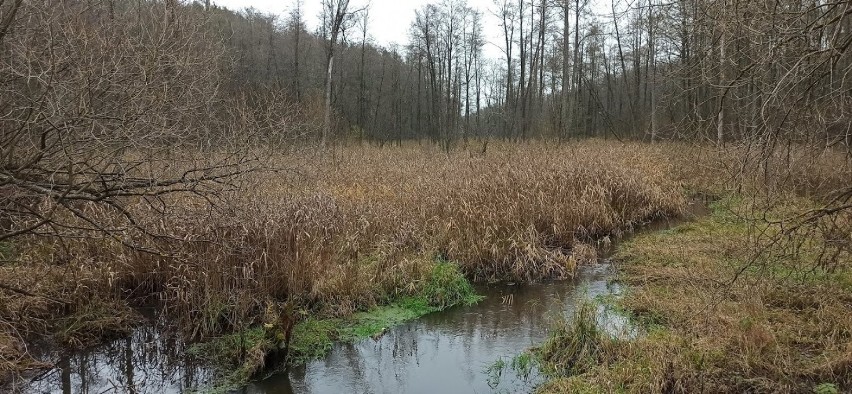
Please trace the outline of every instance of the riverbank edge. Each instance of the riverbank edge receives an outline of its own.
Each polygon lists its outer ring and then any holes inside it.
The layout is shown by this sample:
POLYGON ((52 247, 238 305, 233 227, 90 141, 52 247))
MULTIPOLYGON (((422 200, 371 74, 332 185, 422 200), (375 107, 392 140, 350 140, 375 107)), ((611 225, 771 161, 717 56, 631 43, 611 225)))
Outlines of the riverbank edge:
POLYGON ((472 306, 485 298, 476 293, 472 284, 464 275, 457 263, 436 258, 428 279, 414 294, 400 297, 383 304, 344 317, 308 316, 306 311, 299 311, 303 318, 293 326, 289 344, 282 343, 286 334, 279 327, 269 324, 258 326, 192 345, 186 352, 205 365, 210 365, 216 373, 214 380, 204 387, 197 388, 195 392, 220 393, 245 385, 250 381, 260 379, 293 366, 298 366, 323 357, 337 344, 353 343, 368 338, 378 338, 390 329, 428 314, 442 311, 458 305, 472 306), (277 360, 276 365, 268 365, 271 355, 278 353, 286 347, 282 360, 277 360))
MULTIPOLYGON (((548 341, 530 351, 549 380, 537 389, 538 393, 663 392, 813 392, 823 394, 844 392, 852 387, 852 319, 841 311, 852 307, 852 268, 847 262, 831 272, 815 267, 801 267, 817 240, 808 240, 798 256, 776 261, 746 262, 757 222, 745 214, 756 202, 735 194, 730 194, 710 204, 709 215, 663 230, 639 235, 619 245, 613 258, 617 271, 613 279, 623 287, 621 296, 595 300, 580 307, 576 317, 559 323, 548 341), (625 338, 606 331, 601 325, 598 309, 602 304, 608 311, 628 318, 641 335, 625 338), (719 299, 713 306, 718 314, 705 318, 704 328, 698 324, 710 292, 719 299), (725 283, 733 272, 740 272, 737 284, 725 283), (811 304, 802 308, 796 307, 806 298, 811 304), (811 355, 803 352, 804 347, 811 347, 811 355), (812 318, 817 313, 824 321, 812 318), (719 290, 724 284, 732 288, 719 290)), ((813 207, 815 203, 807 199, 791 197, 767 212, 770 219, 813 207)))

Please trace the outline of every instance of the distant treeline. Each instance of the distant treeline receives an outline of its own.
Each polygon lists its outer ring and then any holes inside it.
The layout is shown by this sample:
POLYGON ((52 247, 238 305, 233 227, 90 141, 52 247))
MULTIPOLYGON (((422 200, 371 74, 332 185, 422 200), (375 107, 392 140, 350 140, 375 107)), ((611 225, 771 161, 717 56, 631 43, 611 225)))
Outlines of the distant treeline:
MULTIPOLYGON (((306 26, 300 0, 293 0, 287 15, 273 16, 250 9, 235 11, 200 2, 128 0, 57 2, 8 0, 0 3, 0 48, 4 98, 1 122, 18 122, 38 98, 39 84, 61 85, 78 93, 93 87, 132 85, 142 89, 126 97, 157 97, 162 106, 153 111, 139 111, 136 120, 156 123, 173 131, 177 124, 188 134, 202 134, 207 143, 247 125, 283 137, 320 141, 329 138, 382 142, 406 139, 428 139, 449 146, 470 137, 524 138, 569 138, 589 136, 651 140, 673 138, 716 141, 751 140, 770 147, 782 141, 815 142, 849 147, 852 131, 852 55, 852 10, 847 3, 786 1, 731 3, 700 0, 613 2, 604 13, 579 0, 498 0, 487 10, 472 9, 464 0, 440 0, 419 9, 402 44, 385 49, 372 43, 370 8, 358 8, 347 0, 323 0, 319 28, 312 32, 306 26), (484 58, 483 22, 498 20, 503 36, 488 38, 504 52, 500 59, 484 58), (150 82, 178 71, 189 73, 171 81, 176 89, 155 89, 150 82), (79 51, 84 57, 56 63, 57 54, 79 51), (100 63, 85 53, 112 59, 100 63), (82 62, 95 61, 97 74, 82 62), (160 64, 160 68, 138 68, 142 64, 160 64), (49 74, 32 71, 33 63, 49 74)), ((64 110, 62 116, 110 127, 129 127, 116 121, 128 107, 113 99, 98 109, 102 116, 79 118, 64 110)))
POLYGON ((325 86, 329 45, 337 44, 331 101, 336 116, 334 135, 373 139, 422 138, 448 142, 473 136, 513 138, 594 136, 647 139, 670 138, 701 139, 716 141, 751 139, 772 145, 777 139, 850 145, 851 80, 852 9, 841 3, 787 1, 772 4, 711 2, 702 0, 613 2, 604 15, 582 1, 501 0, 488 10, 473 9, 462 0, 441 0, 420 9, 411 25, 410 39, 401 46, 386 50, 370 44, 370 9, 356 9, 346 0, 323 0, 323 26, 316 32, 307 31, 296 0, 289 15, 281 19, 251 11, 213 10, 211 17, 236 55, 235 83, 283 89, 303 104, 318 106, 325 86), (503 35, 496 43, 505 55, 500 59, 483 59, 483 22, 486 12, 498 18, 503 35), (344 15, 342 39, 329 43, 330 17, 335 13, 344 15))

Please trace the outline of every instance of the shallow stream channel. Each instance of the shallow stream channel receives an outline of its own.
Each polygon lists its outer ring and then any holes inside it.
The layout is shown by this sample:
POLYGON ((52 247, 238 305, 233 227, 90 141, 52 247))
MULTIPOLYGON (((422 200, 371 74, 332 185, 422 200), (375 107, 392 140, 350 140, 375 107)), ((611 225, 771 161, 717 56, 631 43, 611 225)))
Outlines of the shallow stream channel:
MULTIPOLYGON (((478 285, 475 290, 486 298, 474 306, 459 306, 431 314, 389 329, 383 335, 335 345, 326 357, 227 392, 245 394, 333 393, 530 393, 546 379, 533 367, 520 372, 511 368, 512 361, 527 350, 544 342, 557 321, 571 317, 577 307, 587 300, 618 295, 621 287, 612 282, 614 271, 610 260, 604 257, 595 265, 581 266, 573 280, 520 285, 504 284, 478 285)), ((81 353, 48 355, 47 359, 56 360, 56 367, 16 388, 28 393, 174 393, 203 392, 213 375, 212 370, 191 364, 176 344, 164 343, 152 328, 141 328, 128 337, 81 353)), ((634 335, 625 318, 600 305, 599 318, 614 335, 634 335)), ((646 227, 641 231, 656 231, 672 226, 681 221, 660 221, 646 227)), ((688 214, 686 220, 700 212, 699 208, 688 214)))
POLYGON ((476 305, 455 307, 443 312, 434 313, 392 329, 379 338, 335 346, 327 357, 245 387, 244 392, 254 394, 325 393, 453 393, 530 392, 544 380, 534 369, 525 378, 507 368, 499 368, 500 364, 510 365, 513 358, 546 340, 550 329, 556 320, 572 314, 574 307, 585 299, 617 292, 617 285, 608 285, 611 269, 608 263, 580 268, 575 281, 525 285, 497 285, 483 286, 476 289, 486 298, 476 305))
MULTIPOLYGON (((508 368, 496 368, 503 362, 508 366, 514 357, 546 340, 550 329, 559 318, 568 317, 583 300, 615 293, 619 286, 607 282, 611 277, 611 265, 604 259, 599 265, 580 267, 574 280, 524 285, 501 284, 477 286, 477 292, 486 297, 476 305, 453 307, 392 328, 380 337, 367 338, 352 344, 336 344, 326 357, 272 376, 231 392, 250 394, 331 393, 455 393, 530 392, 544 380, 534 369, 523 377, 508 368)), ((208 384, 213 372, 184 360, 158 337, 155 330, 139 329, 132 336, 86 352, 70 355, 56 354, 57 367, 34 379, 21 391, 29 393, 183 393, 208 384)), ((617 315, 607 313, 615 328, 624 324, 617 315)))

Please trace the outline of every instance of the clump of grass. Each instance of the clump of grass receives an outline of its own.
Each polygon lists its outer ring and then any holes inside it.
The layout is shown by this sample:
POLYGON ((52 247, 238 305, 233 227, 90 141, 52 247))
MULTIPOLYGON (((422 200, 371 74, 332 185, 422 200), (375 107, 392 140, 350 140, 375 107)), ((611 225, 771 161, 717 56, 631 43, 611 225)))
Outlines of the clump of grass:
POLYGON ((837 386, 831 383, 823 383, 816 386, 813 391, 816 394, 838 394, 839 392, 837 386))
POLYGON ((531 352, 524 352, 512 358, 511 367, 516 374, 523 379, 528 379, 536 367, 539 363, 539 358, 531 352))
POLYGON ((493 389, 499 385, 506 370, 516 377, 527 381, 535 371, 539 371, 549 380, 539 389, 548 392, 601 392, 582 380, 582 375, 603 367, 616 360, 620 350, 628 343, 618 337, 615 333, 609 332, 599 312, 596 302, 591 300, 584 300, 578 305, 574 314, 569 318, 558 321, 546 342, 542 345, 524 352, 514 357, 508 362, 501 357, 485 369, 489 386, 493 389))
POLYGON ((240 382, 249 379, 264 367, 264 359, 267 353, 272 350, 274 344, 269 341, 264 327, 255 327, 219 337, 214 340, 192 346, 188 348, 187 352, 194 357, 212 362, 216 365, 226 365, 230 368, 223 373, 226 377, 225 382, 240 382))
POLYGON ((269 366, 266 362, 270 354, 286 347, 288 351, 286 363, 290 365, 299 365, 324 356, 336 342, 349 343, 370 337, 379 337, 392 327, 421 316, 457 305, 471 305, 482 299, 462 273, 456 263, 437 259, 423 282, 415 292, 392 301, 388 304, 353 313, 344 317, 324 316, 307 316, 294 325, 289 343, 281 343, 283 337, 275 332, 275 327, 271 324, 251 328, 194 345, 190 351, 196 358, 209 361, 222 369, 225 380, 233 384, 243 382, 263 371, 269 366))
POLYGON ((490 364, 485 370, 487 377, 487 384, 493 389, 497 387, 500 383, 504 369, 505 371, 507 365, 506 361, 502 357, 497 359, 494 363, 490 364))
POLYGON ((73 348, 82 348, 96 344, 98 340, 121 337, 130 334, 130 329, 139 321, 139 317, 124 303, 117 302, 113 300, 93 300, 89 303, 82 304, 80 308, 69 315, 55 321, 58 330, 55 335, 55 339, 64 344, 73 348))
POLYGON ((6 264, 8 261, 12 260, 15 255, 16 255, 16 251, 13 243, 6 241, 2 241, 0 244, 0 265, 6 264))
POLYGON ((481 297, 477 295, 471 284, 464 276, 457 264, 442 260, 438 260, 434 266, 425 284, 420 292, 420 297, 424 298, 428 305, 433 308, 440 309, 459 304, 471 305, 479 301, 481 297))
MULTIPOLYGON (((790 198, 786 207, 761 212, 759 219, 751 217, 751 206, 760 202, 736 197, 723 199, 713 205, 712 215, 667 231, 639 236, 620 247, 617 257, 620 261, 620 280, 628 286, 624 297, 616 301, 646 333, 636 339, 608 342, 604 358, 584 357, 582 364, 558 361, 546 363, 567 376, 552 381, 542 388, 543 392, 711 392, 799 393, 831 387, 842 393, 852 389, 852 352, 852 316, 846 312, 852 308, 852 298, 844 282, 836 279, 852 272, 851 259, 841 259, 831 270, 813 265, 809 254, 818 252, 822 241, 816 233, 805 239, 797 253, 785 253, 781 247, 770 253, 755 253, 780 229, 764 220, 764 212, 768 218, 785 216, 788 211, 801 211, 809 203, 790 198)), ((594 349, 572 336, 572 340, 563 341, 569 349, 594 349)), ((601 354, 588 351, 566 354, 601 354)))
POLYGON ((545 372, 552 375, 571 376, 586 373, 610 358, 614 340, 611 334, 607 332, 598 319, 597 307, 591 302, 582 302, 572 317, 561 322, 553 332, 550 339, 538 349, 537 353, 546 367, 545 372))

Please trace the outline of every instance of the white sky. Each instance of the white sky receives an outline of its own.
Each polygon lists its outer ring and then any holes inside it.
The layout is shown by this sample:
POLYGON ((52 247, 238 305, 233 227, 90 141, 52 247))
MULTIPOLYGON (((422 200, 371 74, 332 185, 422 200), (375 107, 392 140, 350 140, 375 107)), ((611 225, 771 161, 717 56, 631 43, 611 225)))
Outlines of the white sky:
MULTIPOLYGON (((368 28, 368 35, 378 44, 386 47, 393 43, 403 45, 408 42, 408 34, 409 28, 415 17, 415 10, 419 9, 426 4, 438 2, 440 0, 370 0, 370 6, 368 28)), ((468 5, 483 12, 484 32, 489 43, 485 45, 484 52, 487 57, 496 58, 502 56, 502 52, 499 48, 501 32, 499 25, 499 21, 491 12, 496 8, 491 0, 468 0, 468 5)), ((213 0, 215 4, 237 11, 252 7, 263 12, 279 15, 284 19, 295 4, 295 0, 213 0)), ((309 30, 315 31, 318 25, 319 16, 321 11, 321 0, 304 0, 303 11, 309 30)), ((367 4, 369 0, 352 0, 350 7, 357 9, 367 4)))

